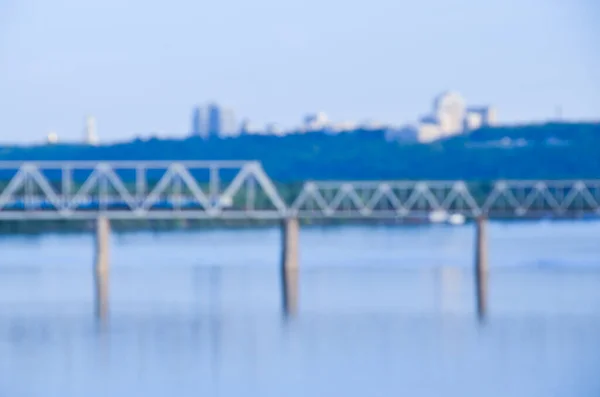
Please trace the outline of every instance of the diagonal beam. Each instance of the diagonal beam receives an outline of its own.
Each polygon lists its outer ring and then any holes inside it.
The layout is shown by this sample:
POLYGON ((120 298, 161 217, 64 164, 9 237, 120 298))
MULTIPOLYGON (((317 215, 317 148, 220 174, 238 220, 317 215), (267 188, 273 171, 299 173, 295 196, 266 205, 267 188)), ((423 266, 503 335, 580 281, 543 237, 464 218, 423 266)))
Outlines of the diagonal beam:
POLYGON ((79 201, 84 197, 98 184, 99 178, 99 172, 97 168, 92 171, 92 172, 74 196, 70 197, 68 202, 66 206, 68 210, 69 209, 74 209, 79 205, 79 201))
POLYGON ((259 185, 263 190, 271 202, 280 213, 285 214, 287 211, 287 205, 285 204, 271 180, 267 175, 262 168, 259 163, 253 163, 247 166, 250 170, 250 174, 255 178, 259 185))
POLYGON ((131 209, 136 209, 136 202, 133 196, 129 191, 124 184, 121 179, 114 171, 111 167, 107 167, 102 170, 103 174, 120 196, 126 203, 131 209))
POLYGON ((42 191, 46 197, 57 209, 61 208, 61 201, 59 197, 48 181, 46 177, 42 175, 37 167, 33 166, 28 170, 29 175, 42 191))
POLYGON ((157 184, 148 195, 141 204, 138 209, 138 212, 141 213, 146 210, 154 204, 160 196, 166 189, 169 185, 173 178, 175 174, 173 163, 172 165, 168 167, 165 173, 161 178, 157 184))
POLYGON ((311 198, 312 198, 317 205, 319 210, 327 216, 332 215, 334 211, 330 208, 327 202, 320 192, 317 185, 313 182, 306 182, 304 185, 300 194, 291 207, 295 210, 302 210, 302 206, 307 204, 311 198))
POLYGON ((23 186, 27 175, 27 171, 21 167, 17 171, 17 172, 11 179, 6 187, 0 195, 0 210, 8 203, 13 196, 16 191, 23 186))
POLYGON ((190 173, 183 165, 178 165, 174 170, 177 175, 179 176, 186 186, 191 192, 196 200, 201 204, 204 209, 210 209, 211 205, 210 201, 196 181, 190 173))
POLYGON ((219 197, 219 201, 213 205, 213 210, 218 211, 222 209, 223 203, 224 201, 233 200, 233 198, 239 191, 248 177, 251 173, 251 169, 247 166, 243 166, 231 182, 219 197))

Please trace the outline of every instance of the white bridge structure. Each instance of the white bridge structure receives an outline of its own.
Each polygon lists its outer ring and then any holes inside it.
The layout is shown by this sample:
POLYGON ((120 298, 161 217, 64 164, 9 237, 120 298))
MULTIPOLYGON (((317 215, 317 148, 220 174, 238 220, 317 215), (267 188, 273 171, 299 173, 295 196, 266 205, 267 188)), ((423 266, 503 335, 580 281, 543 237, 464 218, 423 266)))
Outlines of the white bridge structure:
POLYGON ((513 180, 485 182, 451 181, 306 181, 301 183, 278 184, 271 180, 260 164, 254 161, 159 161, 137 162, 127 161, 105 162, 80 161, 76 162, 0 162, 0 220, 94 219, 101 215, 110 219, 168 219, 172 218, 201 219, 282 219, 290 218, 331 219, 441 219, 454 215, 466 217, 509 218, 574 217, 600 215, 600 180, 572 180, 538 181, 513 180))
POLYGON ((476 218, 475 249, 475 275, 477 312, 482 319, 487 309, 487 218, 595 217, 600 215, 600 180, 523 181, 517 180, 477 182, 473 181, 311 181, 281 184, 271 180, 260 164, 254 161, 186 161, 182 162, 158 161, 137 162, 127 161, 103 162, 81 161, 77 162, 0 162, 0 221, 59 220, 96 220, 96 258, 95 262, 97 310, 100 317, 106 316, 108 301, 110 220, 159 219, 231 219, 282 220, 282 249, 281 264, 283 308, 286 314, 294 314, 298 304, 299 235, 301 219, 384 219, 433 221, 455 216, 476 218))

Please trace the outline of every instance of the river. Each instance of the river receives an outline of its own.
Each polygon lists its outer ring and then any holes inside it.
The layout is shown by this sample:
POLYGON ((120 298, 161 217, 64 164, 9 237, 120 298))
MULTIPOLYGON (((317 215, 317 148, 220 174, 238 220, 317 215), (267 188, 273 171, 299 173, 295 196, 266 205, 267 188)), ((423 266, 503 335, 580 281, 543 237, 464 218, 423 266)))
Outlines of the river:
POLYGON ((280 238, 278 229, 226 230, 112 235, 108 323, 95 318, 92 264, 93 240, 91 235, 12 236, 0 238, 0 396, 10 396, 285 396, 599 396, 600 389, 600 222, 490 223, 489 228, 489 317, 481 324, 474 315, 473 262, 473 226, 350 227, 302 228, 300 238, 299 312, 289 319, 281 314, 279 263, 280 238))

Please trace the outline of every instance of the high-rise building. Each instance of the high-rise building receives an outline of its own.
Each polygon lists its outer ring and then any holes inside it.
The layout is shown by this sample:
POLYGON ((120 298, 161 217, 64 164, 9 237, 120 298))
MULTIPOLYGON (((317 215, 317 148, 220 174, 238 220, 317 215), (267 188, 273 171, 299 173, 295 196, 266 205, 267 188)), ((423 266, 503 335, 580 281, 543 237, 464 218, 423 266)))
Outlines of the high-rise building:
POLYGON ((208 115, 207 108, 198 106, 193 109, 192 116, 191 135, 200 137, 204 139, 208 138, 209 134, 208 125, 208 115))
POLYGON ((211 136, 228 137, 237 135, 239 131, 233 110, 229 108, 223 108, 215 103, 211 103, 208 107, 207 113, 208 117, 208 134, 211 136))
POLYGON ((222 108, 221 111, 219 136, 224 137, 231 137, 239 135, 240 131, 238 127, 233 109, 229 108, 222 108))
POLYGON ((219 106, 214 103, 208 105, 207 113, 208 115, 208 132, 209 136, 218 136, 221 130, 220 125, 221 114, 219 106))
MULTIPOLYGON (((433 112, 421 118, 415 126, 416 137, 419 142, 427 143, 453 136, 459 134, 467 133, 485 126, 494 126, 497 122, 495 109, 489 106, 485 107, 480 107, 466 108, 464 99, 457 92, 444 92, 435 98, 433 105, 433 112)), ((396 130, 389 136, 394 137, 399 135, 396 130)), ((412 135, 412 132, 404 128, 409 133, 403 134, 407 136, 412 135)))
POLYGON ((463 131, 466 108, 464 99, 457 92, 444 92, 435 99, 433 112, 438 121, 441 133, 445 136, 449 136, 461 133, 463 131))
POLYGON ((94 117, 90 116, 86 118, 85 140, 85 142, 90 145, 97 145, 99 141, 96 130, 96 121, 94 117))
POLYGON ((211 103, 204 107, 195 107, 192 114, 192 127, 191 131, 192 135, 196 135, 205 139, 209 137, 225 137, 238 135, 240 131, 237 124, 233 110, 229 108, 223 108, 215 103, 211 103))

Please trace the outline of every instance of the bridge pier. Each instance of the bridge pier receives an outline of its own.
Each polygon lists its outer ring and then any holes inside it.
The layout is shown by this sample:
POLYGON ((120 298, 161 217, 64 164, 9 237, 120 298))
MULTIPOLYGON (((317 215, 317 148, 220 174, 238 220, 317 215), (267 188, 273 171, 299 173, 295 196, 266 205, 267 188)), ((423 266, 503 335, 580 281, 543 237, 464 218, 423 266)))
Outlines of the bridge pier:
POLYGON ((104 216, 101 216, 96 219, 95 248, 94 278, 95 280, 95 295, 96 315, 102 322, 106 321, 108 314, 109 277, 109 273, 110 265, 109 261, 110 233, 110 220, 104 216))
POLYGON ((297 218, 285 218, 282 222, 282 247, 281 270, 282 296, 282 307, 285 315, 293 315, 297 312, 298 304, 299 253, 299 223, 297 218))
POLYGON ((487 219, 481 216, 476 219, 475 253, 475 286, 477 310, 477 314, 480 320, 484 319, 487 313, 488 275, 487 237, 487 219))

